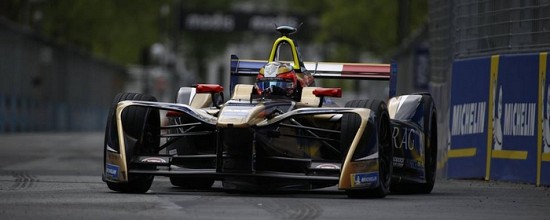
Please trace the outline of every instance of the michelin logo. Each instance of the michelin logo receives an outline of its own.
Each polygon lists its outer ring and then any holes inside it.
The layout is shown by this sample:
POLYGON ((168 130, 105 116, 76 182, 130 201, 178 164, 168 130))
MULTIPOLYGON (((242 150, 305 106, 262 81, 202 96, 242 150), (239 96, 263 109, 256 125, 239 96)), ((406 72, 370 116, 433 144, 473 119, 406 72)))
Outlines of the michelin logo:
POLYGON ((536 120, 535 121, 536 112, 536 103, 505 103, 503 108, 503 94, 502 87, 501 85, 497 91, 493 91, 494 103, 494 109, 492 113, 493 131, 493 150, 502 150, 503 138, 504 135, 511 136, 535 136, 536 120))
POLYGON ((486 112, 486 102, 477 102, 473 103, 467 103, 453 106, 452 127, 452 135, 454 136, 461 135, 480 134, 485 131, 485 120, 486 112))
POLYGON ((374 172, 370 172, 372 173, 359 173, 353 174, 351 175, 352 179, 352 187, 363 187, 367 186, 370 187, 375 186, 378 181, 378 173, 374 172))

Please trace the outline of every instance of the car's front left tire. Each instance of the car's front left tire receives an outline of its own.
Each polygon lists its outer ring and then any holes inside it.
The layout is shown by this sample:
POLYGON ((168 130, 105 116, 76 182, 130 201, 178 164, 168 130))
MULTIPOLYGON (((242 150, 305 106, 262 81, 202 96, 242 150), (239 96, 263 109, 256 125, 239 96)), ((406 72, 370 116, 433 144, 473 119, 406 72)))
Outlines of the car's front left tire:
MULTIPOLYGON (((142 107, 130 106, 122 112, 122 121, 125 134, 138 140, 134 145, 125 144, 126 159, 126 163, 129 169, 136 168, 131 163, 132 156, 138 153, 155 153, 160 143, 159 134, 160 136, 160 116, 158 110, 153 110, 142 107)), ((120 101, 130 100, 143 101, 157 101, 155 97, 136 93, 120 93, 113 99, 108 116, 105 134, 104 151, 104 166, 106 166, 107 150, 107 146, 116 149, 120 152, 120 147, 117 134, 116 111, 117 106, 120 101)), ((116 182, 106 181, 108 188, 114 191, 128 193, 144 193, 149 190, 155 177, 151 175, 142 175, 128 174, 128 182, 116 182)), ((154 167, 139 167, 146 169, 154 169, 154 167)))

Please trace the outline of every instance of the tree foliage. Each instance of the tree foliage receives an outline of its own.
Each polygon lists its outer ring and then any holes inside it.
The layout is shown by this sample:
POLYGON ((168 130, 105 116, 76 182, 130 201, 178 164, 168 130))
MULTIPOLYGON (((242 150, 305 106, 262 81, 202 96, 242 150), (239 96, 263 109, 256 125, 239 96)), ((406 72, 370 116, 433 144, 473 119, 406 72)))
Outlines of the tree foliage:
POLYGON ((34 28, 43 35, 59 43, 73 45, 88 50, 97 56, 105 58, 122 64, 139 62, 140 50, 159 40, 162 24, 165 20, 160 14, 160 6, 172 4, 172 0, 134 0, 130 1, 122 0, 98 0, 94 1, 86 0, 9 0, 0 2, 0 15, 14 21, 34 28))
POLYGON ((375 55, 382 56, 388 55, 388 51, 397 46, 402 39, 397 39, 398 28, 404 28, 399 26, 399 4, 406 4, 406 8, 408 15, 406 25, 408 29, 413 30, 425 23, 427 16, 427 1, 391 0, 382 1, 370 0, 343 0, 335 1, 327 0, 321 1, 310 0, 302 2, 301 6, 305 9, 309 8, 313 9, 312 13, 318 14, 320 21, 320 29, 317 35, 316 41, 323 44, 328 45, 328 55, 331 60, 338 61, 356 61, 360 52, 368 52, 375 55))
POLYGON ((129 1, 121 0, 98 1, 80 0, 51 0, 46 2, 43 8, 44 12, 44 18, 42 26, 44 34, 58 41, 77 45, 86 48, 95 54, 115 61, 121 63, 134 63, 138 61, 141 49, 150 45, 159 39, 159 25, 162 20, 160 16, 160 8, 164 1, 138 0, 129 1))

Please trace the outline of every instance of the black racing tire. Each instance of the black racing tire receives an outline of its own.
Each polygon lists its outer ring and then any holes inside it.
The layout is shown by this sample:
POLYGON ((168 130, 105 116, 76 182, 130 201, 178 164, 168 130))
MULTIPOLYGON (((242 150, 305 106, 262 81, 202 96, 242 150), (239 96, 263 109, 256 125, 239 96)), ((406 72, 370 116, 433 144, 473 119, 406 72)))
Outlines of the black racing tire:
POLYGON ((169 177, 170 181, 172 185, 176 186, 183 189, 210 189, 214 183, 213 179, 194 178, 176 177, 169 177))
POLYGON ((396 182, 392 183, 390 189, 392 193, 403 194, 430 194, 435 184, 437 165, 437 153, 438 149, 437 144, 437 120, 436 109, 432 97, 426 93, 421 93, 416 95, 422 95, 423 108, 427 110, 424 113, 424 118, 428 118, 430 120, 424 120, 424 127, 426 136, 425 138, 425 157, 424 159, 426 179, 425 183, 396 182))
MULTIPOLYGON (((129 169, 136 168, 131 165, 131 157, 135 154, 139 153, 146 154, 158 153, 157 150, 160 143, 160 116, 158 110, 141 107, 134 107, 130 106, 122 112, 122 118, 124 131, 127 135, 141 140, 131 147, 128 143, 125 147, 126 153, 126 162, 129 169)), ((125 100, 153 101, 157 101, 155 97, 136 93, 120 93, 115 96, 111 105, 107 121, 104 146, 104 167, 106 163, 107 152, 107 144, 116 149, 120 147, 118 141, 116 118, 115 114, 118 103, 125 100)), ((154 175, 140 175, 128 174, 128 182, 123 182, 119 183, 106 181, 108 188, 114 191, 126 193, 144 193, 148 191, 153 183, 154 175)), ((157 167, 139 167, 146 169, 154 169, 157 167)))
MULTIPOLYGON (((361 189, 345 190, 349 198, 384 198, 389 192, 393 167, 392 163, 393 159, 393 148, 391 145, 390 120, 386 104, 383 101, 374 99, 369 99, 367 100, 355 100, 347 102, 345 106, 347 107, 362 108, 367 108, 375 112, 375 132, 377 132, 377 145, 379 156, 379 187, 372 189, 361 189)), ((353 114, 344 114, 342 118, 341 129, 341 148, 343 157, 345 158, 347 153, 361 122, 360 116, 353 114)), ((367 138, 369 134, 364 133, 363 139, 367 138)), ((367 141, 362 141, 358 144, 365 144, 367 141)))
POLYGON ((122 183, 108 182, 107 183, 108 188, 112 190, 117 192, 128 193, 146 193, 150 188, 154 179, 154 176, 134 176, 130 175, 129 177, 129 181, 127 182, 122 183))

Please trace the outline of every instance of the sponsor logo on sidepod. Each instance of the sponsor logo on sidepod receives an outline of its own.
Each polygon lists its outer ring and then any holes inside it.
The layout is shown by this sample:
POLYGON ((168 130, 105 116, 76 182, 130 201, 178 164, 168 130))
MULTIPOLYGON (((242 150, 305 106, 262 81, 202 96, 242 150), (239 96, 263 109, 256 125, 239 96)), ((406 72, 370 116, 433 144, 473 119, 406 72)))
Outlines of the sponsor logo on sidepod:
POLYGON ((394 157, 393 160, 393 166, 396 167, 401 168, 405 165, 404 164, 405 159, 401 157, 394 157))

